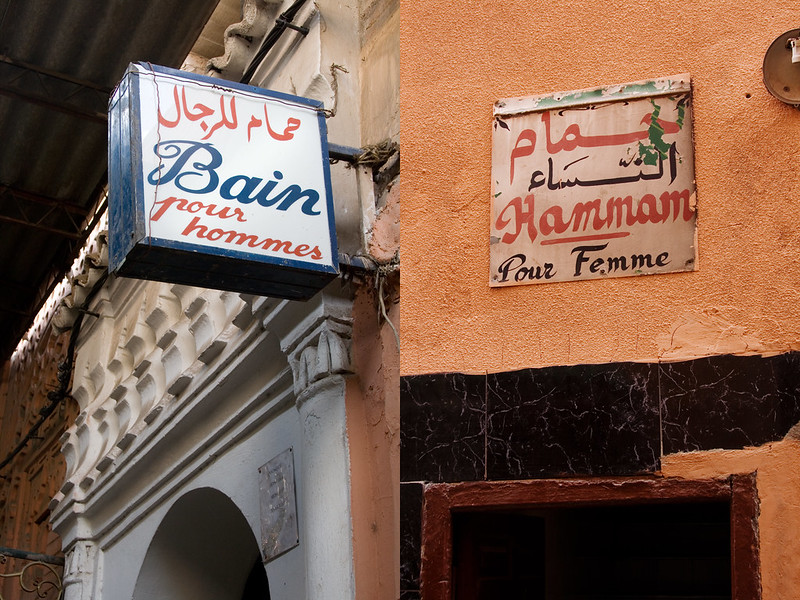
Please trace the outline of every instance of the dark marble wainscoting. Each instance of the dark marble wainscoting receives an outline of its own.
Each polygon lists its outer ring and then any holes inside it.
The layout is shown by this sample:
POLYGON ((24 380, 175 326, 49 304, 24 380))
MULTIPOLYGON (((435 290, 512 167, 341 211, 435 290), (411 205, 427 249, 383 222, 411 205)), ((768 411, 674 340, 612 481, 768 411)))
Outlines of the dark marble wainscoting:
POLYGON ((401 378, 401 423, 409 423, 408 429, 401 432, 401 481, 447 481, 482 480, 485 476, 486 416, 486 377, 460 374, 436 374, 401 378))
POLYGON ((661 365, 660 383, 663 447, 663 454, 719 448, 734 449, 760 445, 783 438, 792 426, 800 421, 800 353, 787 353, 769 357, 737 356, 719 356, 661 365))
POLYGON ((578 475, 621 475, 653 471, 659 467, 659 414, 657 365, 622 363, 614 365, 595 365, 519 371, 487 375, 487 480, 522 479, 578 475))
POLYGON ((421 483, 401 483, 400 494, 401 508, 400 539, 400 556, 401 560, 400 571, 400 580, 401 600, 411 600, 419 597, 420 550, 421 546, 421 519, 423 488, 421 483))
POLYGON ((666 364, 624 363, 540 368, 484 375, 468 375, 457 373, 409 376, 401 378, 401 521, 402 525, 401 576, 404 600, 418 599, 420 524, 424 483, 585 476, 626 476, 658 471, 662 454, 720 448, 733 449, 760 445, 783 438, 800 419, 800 353, 787 353, 774 356, 719 356, 666 364))

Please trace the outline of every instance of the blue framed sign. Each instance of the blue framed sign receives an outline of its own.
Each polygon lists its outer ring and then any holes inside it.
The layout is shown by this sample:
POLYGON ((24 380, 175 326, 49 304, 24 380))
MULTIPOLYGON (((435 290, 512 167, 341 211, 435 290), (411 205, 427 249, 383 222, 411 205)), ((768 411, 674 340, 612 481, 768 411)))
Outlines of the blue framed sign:
POLYGON ((309 298, 339 274, 331 189, 325 119, 320 102, 143 63, 131 64, 109 102, 109 259, 111 271, 124 276, 301 300, 309 298))

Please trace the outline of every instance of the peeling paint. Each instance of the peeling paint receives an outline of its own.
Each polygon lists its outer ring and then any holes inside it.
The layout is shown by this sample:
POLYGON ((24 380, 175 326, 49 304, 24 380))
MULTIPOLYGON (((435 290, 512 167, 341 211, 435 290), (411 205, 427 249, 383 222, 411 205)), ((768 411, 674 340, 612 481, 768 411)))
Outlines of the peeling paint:
POLYGON ((624 90, 624 86, 620 85, 615 86, 611 86, 604 89, 602 93, 603 96, 615 95, 622 92, 624 90))
POLYGON ((671 325, 670 332, 656 337, 659 348, 658 360, 669 362, 705 357, 710 355, 723 354, 750 355, 755 354, 766 355, 786 351, 785 344, 760 339, 758 335, 747 327, 733 322, 717 308, 709 308, 698 312, 686 311, 671 325))
POLYGON ((657 95, 686 93, 690 91, 689 76, 685 74, 668 77, 623 84, 617 84, 568 92, 559 92, 535 96, 502 99, 495 102, 494 114, 506 116, 547 109, 580 106, 600 102, 638 98, 657 95))

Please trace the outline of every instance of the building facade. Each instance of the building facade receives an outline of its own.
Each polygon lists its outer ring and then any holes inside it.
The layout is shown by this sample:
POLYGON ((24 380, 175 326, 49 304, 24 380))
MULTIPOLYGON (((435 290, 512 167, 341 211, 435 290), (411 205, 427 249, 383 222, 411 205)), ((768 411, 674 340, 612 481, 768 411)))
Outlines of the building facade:
POLYGON ((51 553, 59 541, 64 554, 64 598, 393 598, 398 596, 399 346, 393 323, 398 321, 399 286, 399 8, 397 2, 269 2, 221 2, 210 23, 226 20, 222 55, 210 54, 202 36, 183 69, 317 100, 324 104, 329 142, 344 149, 330 167, 342 275, 306 302, 119 277, 109 272, 105 234, 99 234, 93 262, 87 260, 55 320, 65 329, 78 327, 70 396, 76 401, 60 440, 63 478, 57 490, 46 490, 51 553))
POLYGON ((586 597, 714 597, 788 599, 799 594, 796 425, 800 419, 797 368, 798 210, 797 109, 773 97, 763 83, 762 64, 772 41, 796 27, 796 11, 790 3, 662 3, 652 12, 622 4, 516 2, 455 4, 435 1, 403 5, 401 32, 402 119, 405 187, 401 391, 402 598, 586 597), (621 257, 652 273, 675 256, 652 245, 678 243, 690 254, 661 273, 617 277, 621 257), (634 240, 638 228, 657 221, 682 224, 681 233, 645 234, 639 250, 613 251, 621 239, 634 240), (616 106, 624 111, 646 103, 634 122, 607 117, 613 99, 637 89, 616 106), (613 174, 591 173, 583 167, 611 156, 613 174), (558 249, 561 262, 513 245, 523 240, 539 251, 558 249), (667 142, 648 164, 646 146, 667 142), (694 172, 679 189, 680 170, 693 166, 694 172), (682 93, 663 86, 666 79, 686 86, 682 93), (674 138, 691 126, 688 146, 674 138), (513 262, 494 261, 504 247, 513 262), (507 181, 525 183, 508 194, 507 181))

